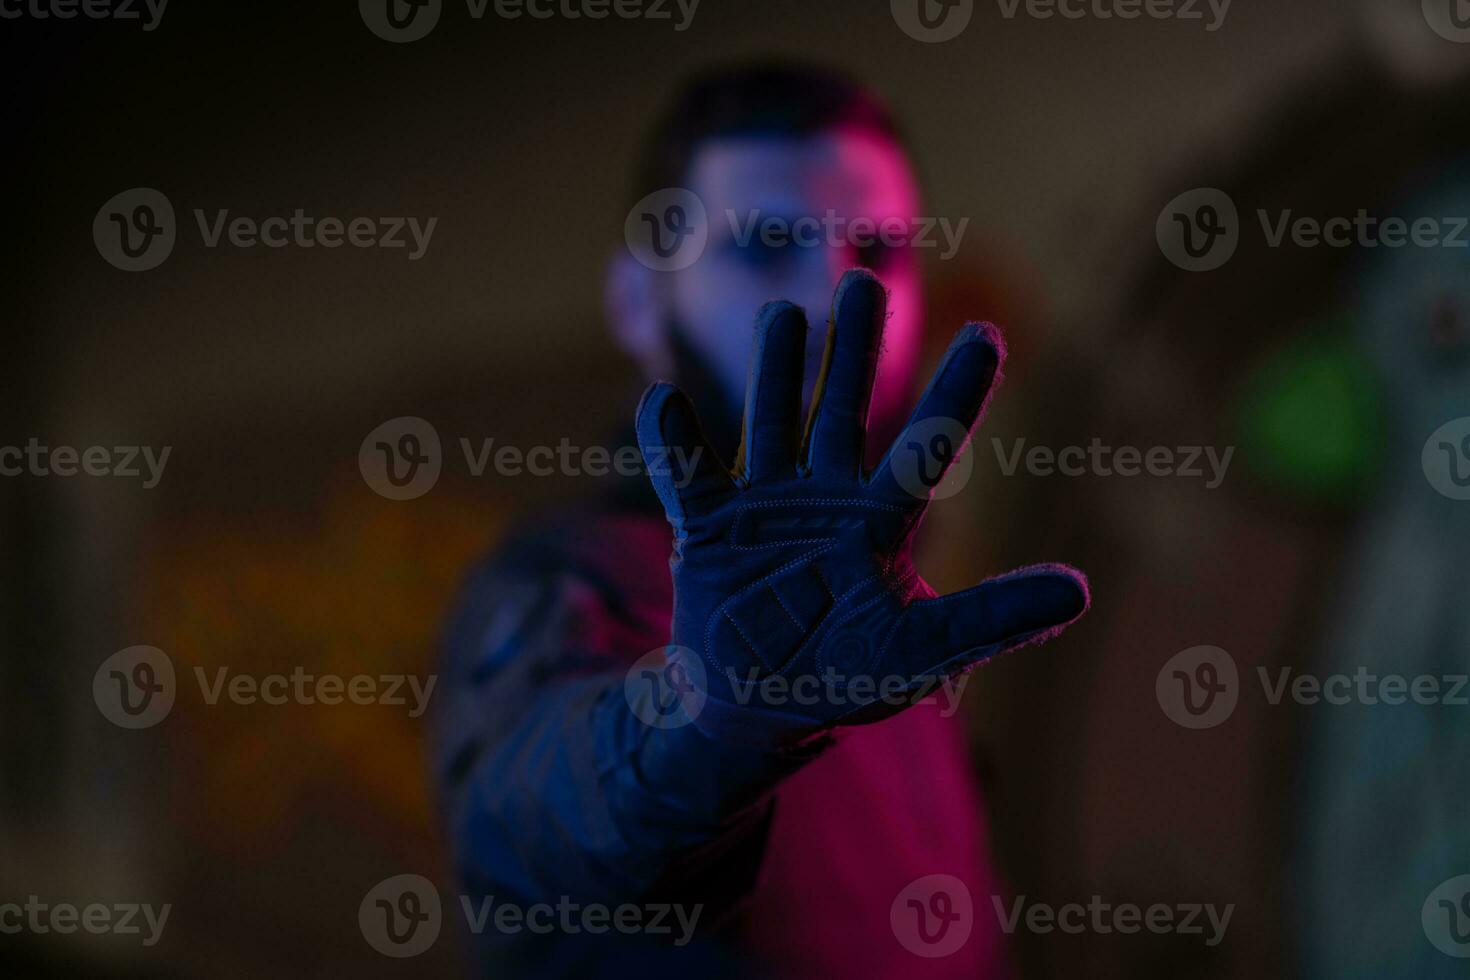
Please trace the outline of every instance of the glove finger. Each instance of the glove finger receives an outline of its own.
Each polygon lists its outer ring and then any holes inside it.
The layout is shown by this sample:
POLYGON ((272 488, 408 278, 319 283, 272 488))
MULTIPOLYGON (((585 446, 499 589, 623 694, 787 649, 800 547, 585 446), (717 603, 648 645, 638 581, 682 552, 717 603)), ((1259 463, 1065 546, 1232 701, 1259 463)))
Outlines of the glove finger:
POLYGON ((887 293, 881 283, 867 270, 855 269, 844 274, 834 296, 834 310, 807 435, 806 462, 813 474, 819 476, 858 477, 860 473, 867 416, 887 311, 887 293))
POLYGON ((903 613, 890 648, 898 654, 910 676, 935 673, 954 674, 998 653, 1054 636, 1085 612, 1091 600, 1085 575, 1065 565, 1044 565, 1015 571, 951 595, 912 603, 903 613))
POLYGON ((693 508, 735 488, 730 475, 704 436, 697 414, 688 396, 672 384, 658 381, 646 391, 638 406, 635 423, 636 434, 649 476, 671 522, 681 522, 693 508))
POLYGON ((805 362, 805 349, 808 326, 803 310, 793 304, 783 301, 766 304, 757 319, 754 348, 747 390, 741 447, 737 457, 737 471, 753 482, 769 479, 788 479, 794 477, 800 438, 800 411, 805 362))
MULTIPOLYGON (((874 469, 868 483, 879 495, 913 496, 921 492, 931 493, 969 441, 970 434, 984 413, 1004 361, 1005 347, 999 330, 988 323, 970 323, 957 333, 909 420, 908 424, 874 469), (918 466, 913 479, 900 480, 894 469, 901 454, 918 453, 918 466)), ((906 464, 910 456, 904 455, 902 461, 906 464)))

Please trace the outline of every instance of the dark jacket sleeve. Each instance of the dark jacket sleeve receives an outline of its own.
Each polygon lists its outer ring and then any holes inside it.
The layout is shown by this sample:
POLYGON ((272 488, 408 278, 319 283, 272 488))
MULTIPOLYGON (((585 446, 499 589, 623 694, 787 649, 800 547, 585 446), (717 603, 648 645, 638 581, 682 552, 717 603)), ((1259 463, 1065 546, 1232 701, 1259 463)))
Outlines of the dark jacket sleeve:
POLYGON ((646 650, 627 649, 607 587, 566 570, 525 571, 500 561, 472 577, 446 632, 434 725, 434 774, 444 803, 452 852, 462 883, 472 896, 493 894, 535 903, 569 896, 576 901, 614 903, 660 899, 704 903, 706 924, 717 921, 752 886, 770 815, 769 789, 820 751, 821 745, 787 753, 768 753, 714 744, 691 726, 655 730, 636 719, 623 693, 624 671, 646 650))

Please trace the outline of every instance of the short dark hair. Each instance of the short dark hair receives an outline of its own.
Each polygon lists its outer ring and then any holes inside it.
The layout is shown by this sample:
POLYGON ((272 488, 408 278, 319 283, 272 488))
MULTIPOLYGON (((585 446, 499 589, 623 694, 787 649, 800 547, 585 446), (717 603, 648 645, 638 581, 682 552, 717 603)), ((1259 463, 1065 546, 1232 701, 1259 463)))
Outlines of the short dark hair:
POLYGON ((890 111, 872 90, 837 70, 802 63, 765 62, 718 69, 693 77, 679 89, 676 99, 648 134, 636 172, 633 200, 667 187, 681 186, 697 148, 708 139, 740 135, 805 136, 847 127, 882 134, 903 145, 903 137, 890 111))

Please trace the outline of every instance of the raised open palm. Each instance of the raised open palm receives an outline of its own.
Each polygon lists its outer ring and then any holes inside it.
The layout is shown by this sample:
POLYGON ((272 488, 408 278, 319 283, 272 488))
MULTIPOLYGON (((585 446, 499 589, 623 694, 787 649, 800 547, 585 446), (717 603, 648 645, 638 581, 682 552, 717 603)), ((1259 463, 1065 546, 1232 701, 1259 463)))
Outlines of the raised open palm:
POLYGON ((838 284, 825 356, 808 423, 802 426, 801 401, 807 324, 801 309, 784 302, 768 304, 758 317, 738 460, 728 469, 706 443, 690 399, 667 382, 652 385, 637 409, 637 437, 675 535, 671 563, 674 585, 671 661, 699 691, 699 710, 689 713, 702 732, 722 740, 776 746, 837 725, 873 722, 906 708, 943 680, 999 652, 1050 635, 1080 616, 1089 602, 1085 578, 1070 567, 1051 565, 1018 570, 953 595, 938 597, 911 565, 911 542, 936 485, 982 414, 1004 353, 998 334, 990 325, 970 324, 960 329, 901 436, 869 474, 863 466, 867 414, 886 315, 886 291, 873 275, 855 269, 838 284), (693 461, 685 472, 672 472, 670 458, 693 461), (947 426, 961 437, 935 436, 947 426))

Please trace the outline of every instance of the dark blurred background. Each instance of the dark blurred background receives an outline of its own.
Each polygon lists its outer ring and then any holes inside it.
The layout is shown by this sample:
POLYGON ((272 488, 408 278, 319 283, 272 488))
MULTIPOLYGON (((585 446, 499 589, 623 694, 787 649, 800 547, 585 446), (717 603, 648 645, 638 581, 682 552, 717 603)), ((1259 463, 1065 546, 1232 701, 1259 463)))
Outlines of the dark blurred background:
MULTIPOLYGON (((926 270, 934 349, 967 317, 1005 324, 1013 353, 966 491, 933 511, 924 568, 941 592, 1021 562, 1066 559, 1092 574, 1094 613, 1050 647, 1000 661, 977 675, 967 705, 1000 864, 1011 889, 1039 901, 1234 902, 1227 940, 1213 948, 1192 936, 1016 935, 1022 975, 1256 977, 1302 972, 1314 878, 1301 870, 1314 711, 1247 694, 1226 724, 1191 732, 1159 710, 1154 677, 1174 653, 1202 644, 1224 647, 1247 675, 1257 664, 1311 667, 1327 658, 1356 544, 1388 484, 1422 478, 1418 450, 1442 419, 1402 421, 1383 355, 1351 323, 1365 258, 1354 249, 1266 250, 1251 215, 1257 206, 1325 217, 1393 206, 1422 173, 1459 153, 1470 50, 1430 31, 1418 1, 1235 3, 1218 31, 1199 21, 1007 18, 981 3, 963 37, 937 45, 911 39, 880 0, 704 0, 687 31, 653 21, 473 20, 454 2, 427 39, 390 45, 367 30, 354 3, 209 5, 173 0, 156 30, 112 21, 0 20, 5 53, 7 363, 0 444, 172 446, 160 485, 108 478, 0 478, 5 587, 0 600, 0 897, 172 902, 170 926, 156 948, 91 935, 0 936, 13 975, 310 976, 460 975, 466 953, 453 929, 425 957, 400 962, 377 955, 358 932, 357 903, 379 879, 411 870, 450 884, 423 761, 423 722, 394 707, 210 706, 183 696, 164 725, 125 732, 103 718, 90 696, 93 671, 111 653, 140 643, 165 649, 179 669, 427 674, 440 624, 463 570, 522 513, 588 490, 577 477, 472 477, 457 440, 592 445, 631 416, 639 385, 602 326, 602 269, 622 240, 631 162, 644 128, 687 72, 760 55, 807 57, 850 70, 885 95, 908 130, 931 214, 971 219, 961 254, 926 270), (299 207, 314 215, 438 217, 428 253, 411 263, 402 249, 204 249, 191 210, 286 216, 299 207), (1002 475, 988 438, 1032 444, 1236 445, 1236 460, 1219 490, 1190 479, 1002 475), (1186 273, 1167 262, 1154 239, 1159 210, 1190 187, 1224 187, 1246 224, 1238 257, 1217 273, 1186 273), (131 275, 104 262, 90 236, 94 214, 112 195, 139 185, 162 189, 179 215, 180 242, 160 268, 131 275), (445 473, 429 495, 398 503, 373 493, 358 470, 358 445, 383 420, 410 415, 429 419, 446 443, 445 473)), ((1444 328, 1442 308, 1424 308, 1425 330, 1444 328)))

